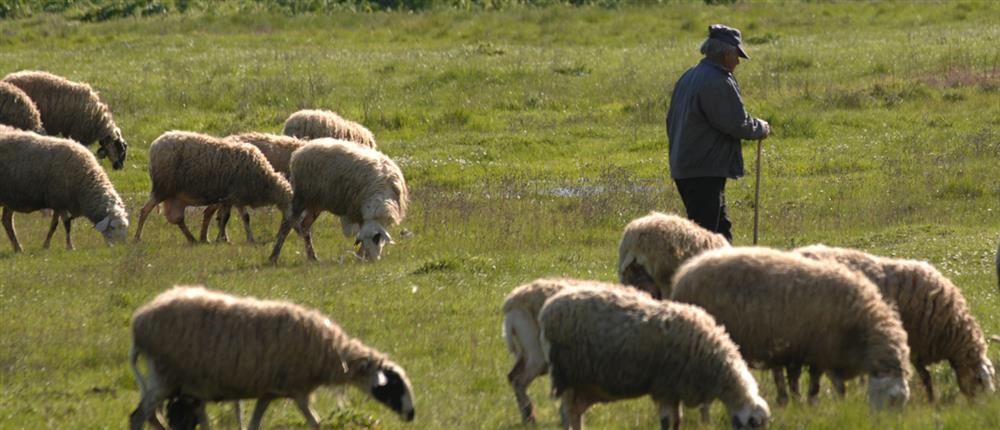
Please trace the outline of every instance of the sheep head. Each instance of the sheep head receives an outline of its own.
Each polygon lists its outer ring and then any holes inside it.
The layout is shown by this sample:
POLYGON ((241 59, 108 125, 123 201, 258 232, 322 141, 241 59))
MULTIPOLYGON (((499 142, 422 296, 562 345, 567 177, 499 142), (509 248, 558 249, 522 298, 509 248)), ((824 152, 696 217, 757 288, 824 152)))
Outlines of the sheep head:
POLYGON ((111 160, 113 169, 117 170, 123 167, 127 149, 127 144, 118 128, 114 128, 112 133, 100 139, 100 148, 97 153, 98 158, 103 158, 107 157, 111 160))
POLYGON ((755 395, 752 400, 752 403, 742 406, 733 413, 731 417, 732 426, 734 430, 754 429, 758 429, 766 427, 770 416, 770 410, 765 400, 759 396, 755 395))
POLYGON ((382 250, 385 244, 390 243, 394 243, 390 235, 378 221, 365 221, 357 235, 355 245, 359 248, 356 252, 357 256, 363 260, 368 261, 376 261, 380 259, 382 250))
POLYGON ((909 398, 910 392, 907 380, 902 375, 876 374, 873 373, 870 378, 868 390, 868 396, 870 407, 875 410, 880 410, 886 408, 900 409, 905 405, 909 398))
POLYGON ((375 399, 388 407, 398 414, 402 420, 408 422, 414 420, 415 412, 411 384, 402 368, 390 362, 384 362, 371 377, 367 389, 368 393, 375 399))
POLYGON ((994 383, 995 371, 991 361, 984 353, 982 357, 974 361, 972 365, 964 366, 955 366, 958 378, 958 384, 961 392, 968 397, 973 397, 982 392, 990 393, 995 392, 996 388, 994 383))
POLYGON ((127 238, 127 233, 129 222, 124 207, 115 205, 110 211, 108 215, 100 221, 96 223, 95 227, 104 237, 107 244, 112 245, 115 243, 124 243, 127 238))

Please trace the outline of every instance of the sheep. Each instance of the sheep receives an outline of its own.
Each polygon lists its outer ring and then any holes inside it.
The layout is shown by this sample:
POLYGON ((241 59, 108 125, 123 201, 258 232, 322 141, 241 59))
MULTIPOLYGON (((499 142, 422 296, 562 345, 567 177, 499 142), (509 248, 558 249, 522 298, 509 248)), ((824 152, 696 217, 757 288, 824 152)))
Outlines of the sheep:
POLYGON ((708 231, 690 220, 671 214, 666 214, 654 211, 649 214, 631 221, 626 227, 619 245, 618 273, 620 282, 650 292, 655 298, 670 297, 671 279, 680 264, 692 257, 706 250, 730 247, 729 242, 722 235, 708 231))
POLYGON ((970 398, 982 391, 993 392, 995 371, 988 356, 986 338, 970 311, 959 289, 930 264, 921 261, 874 256, 859 250, 813 245, 794 249, 796 253, 812 259, 842 264, 865 275, 879 288, 883 299, 896 308, 907 333, 911 361, 922 381, 929 401, 933 402, 935 397, 928 365, 944 360, 948 361, 956 374, 960 391, 970 398))
MULTIPOLYGON (((131 430, 140 430, 147 421, 155 427, 162 427, 155 412, 162 401, 171 396, 188 396, 204 401, 223 401, 256 398, 257 402, 249 426, 250 430, 258 429, 268 404, 275 398, 292 398, 312 428, 319 427, 319 419, 310 406, 310 394, 321 385, 353 385, 392 409, 405 421, 412 421, 415 414, 411 384, 402 368, 383 354, 350 337, 335 323, 320 313, 291 303, 237 297, 196 286, 179 286, 168 290, 137 310, 132 319, 132 343, 129 353, 129 362, 140 389, 141 399, 130 417, 131 430), (137 364, 139 355, 146 358, 147 377, 143 376, 137 364)), ((206 424, 204 412, 197 412, 204 428, 206 424)))
POLYGON ((140 241, 143 227, 149 212, 163 201, 167 221, 178 226, 190 244, 196 242, 184 221, 184 208, 190 205, 208 205, 220 203, 229 205, 257 207, 274 204, 282 211, 282 222, 287 217, 292 198, 292 188, 285 179, 275 171, 256 147, 196 133, 177 131, 170 131, 159 136, 151 145, 149 151, 149 172, 152 183, 150 198, 140 212, 135 241, 140 241))
MULTIPOLYGON (((306 143, 302 140, 287 136, 254 132, 229 135, 225 139, 234 142, 250 144, 258 148, 263 154, 274 170, 287 179, 290 173, 289 166, 291 155, 294 151, 306 143)), ((205 209, 199 238, 201 242, 207 242, 208 225, 213 214, 218 210, 220 215, 218 221, 219 233, 216 241, 228 242, 228 237, 226 233, 226 227, 230 214, 230 207, 226 205, 210 205, 205 209)), ((245 207, 236 207, 239 213, 244 226, 248 242, 254 242, 250 222, 249 214, 245 207)))
POLYGON ((758 393, 758 387, 736 345, 708 313, 695 306, 657 300, 641 292, 628 289, 581 285, 558 293, 545 301, 539 316, 541 346, 550 367, 553 395, 562 397, 561 411, 566 424, 575 429, 582 428, 582 415, 592 404, 649 395, 657 405, 662 429, 680 429, 680 402, 693 407, 719 398, 727 408, 734 428, 757 428, 765 426, 771 414, 767 403, 758 393))
POLYGON ((72 219, 82 215, 93 222, 108 244, 124 241, 127 234, 128 218, 123 202, 94 155, 72 140, 40 135, 33 132, 5 128, 0 134, 0 204, 3 208, 2 222, 15 252, 21 252, 22 248, 17 239, 13 223, 13 212, 30 212, 46 208, 64 216, 68 248, 73 249, 70 233, 72 219))
POLYGON ((127 145, 108 108, 100 99, 98 93, 87 84, 75 82, 43 71, 30 71, 26 70, 9 74, 2 80, 21 89, 34 103, 38 110, 44 130, 50 135, 60 135, 74 140, 84 145, 89 145, 96 141, 100 144, 98 158, 109 157, 115 170, 123 168, 126 156, 127 145))
POLYGON ((402 173, 396 164, 387 156, 375 150, 362 147, 354 143, 335 139, 315 139, 294 152, 291 159, 291 175, 294 191, 291 216, 282 222, 270 259, 272 263, 276 263, 284 241, 294 221, 305 215, 299 227, 309 260, 316 260, 310 230, 312 224, 324 209, 341 217, 344 234, 349 236, 356 231, 356 245, 360 245, 359 257, 365 260, 379 260, 384 245, 393 241, 385 228, 400 223, 405 216, 408 203, 408 190, 402 173))
POLYGON ((336 113, 328 110, 318 110, 306 109, 295 112, 288 117, 284 124, 282 134, 303 139, 333 138, 351 141, 375 150, 377 146, 372 132, 360 124, 343 118, 336 113))
POLYGON ((44 128, 42 127, 41 118, 37 108, 34 103, 27 94, 17 87, 7 82, 0 81, 0 124, 5 124, 17 129, 32 131, 40 134, 44 134, 44 128))
POLYGON ((780 368, 791 365, 808 365, 813 369, 827 371, 844 381, 863 372, 870 374, 868 398, 871 406, 875 411, 887 406, 902 407, 909 398, 909 378, 907 335, 895 311, 883 301, 876 286, 862 275, 840 265, 814 261, 797 254, 764 248, 731 248, 708 251, 691 259, 681 266, 673 280, 672 300, 701 306, 723 324, 747 361, 760 368, 780 368))
POLYGON ((612 284, 599 284, 595 281, 584 281, 572 279, 552 278, 541 278, 517 287, 507 296, 502 306, 503 318, 503 332, 509 351, 515 358, 515 362, 507 377, 514 391, 523 423, 535 423, 533 405, 527 394, 527 388, 534 379, 546 373, 547 367, 539 339, 538 315, 545 300, 566 288, 582 285, 600 285, 610 288, 619 286, 612 284))

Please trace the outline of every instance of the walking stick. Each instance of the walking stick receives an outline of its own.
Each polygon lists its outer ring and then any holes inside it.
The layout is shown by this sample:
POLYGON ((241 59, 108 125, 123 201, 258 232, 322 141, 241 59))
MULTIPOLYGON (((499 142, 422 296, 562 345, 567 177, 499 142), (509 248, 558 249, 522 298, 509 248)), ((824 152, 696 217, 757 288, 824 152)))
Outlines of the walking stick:
POLYGON ((753 230, 753 245, 758 245, 759 217, 760 193, 761 169, 762 138, 757 140, 756 163, 756 172, 754 209, 753 230))

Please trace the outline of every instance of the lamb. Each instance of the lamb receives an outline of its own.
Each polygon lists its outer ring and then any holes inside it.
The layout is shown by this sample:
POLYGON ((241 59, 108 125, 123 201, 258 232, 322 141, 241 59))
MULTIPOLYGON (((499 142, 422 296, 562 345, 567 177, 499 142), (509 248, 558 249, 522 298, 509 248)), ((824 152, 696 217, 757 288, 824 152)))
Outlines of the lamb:
MULTIPOLYGON (((335 323, 320 313, 291 303, 236 297, 200 287, 179 286, 164 292, 135 312, 132 322, 132 345, 129 352, 129 362, 140 388, 141 400, 130 417, 131 430, 141 430, 146 421, 158 428, 163 428, 156 414, 157 406, 169 397, 188 396, 205 401, 224 401, 257 398, 249 429, 259 429, 267 405, 275 398, 292 398, 311 426, 317 428, 320 420, 310 406, 310 394, 321 385, 353 385, 393 410, 405 421, 412 421, 415 413, 411 384, 402 368, 383 354, 349 336, 335 323), (137 364, 139 355, 145 357, 148 377, 142 376, 137 364)), ((202 407, 197 407, 202 426, 207 429, 202 407)))
POLYGON ((149 170, 152 186, 150 197, 140 213, 135 240, 140 241, 143 227, 149 212, 163 201, 167 221, 177 225, 190 243, 195 243, 195 239, 184 222, 184 208, 190 205, 208 205, 221 203, 228 205, 257 207, 275 204, 282 212, 284 224, 292 199, 292 189, 286 180, 275 172, 262 153, 255 147, 196 133, 177 131, 170 131, 159 136, 151 145, 149 151, 149 170))
POLYGON ((648 292, 656 298, 665 298, 670 296, 671 288, 671 280, 678 267, 686 260, 707 250, 730 247, 729 243, 724 236, 708 231, 690 220, 671 214, 666 214, 654 211, 647 215, 636 219, 626 226, 619 245, 618 276, 622 284, 631 285, 648 292))
POLYGON ((294 191, 291 216, 282 222, 270 259, 271 263, 276 263, 284 241, 295 220, 305 214, 299 226, 309 260, 316 260, 309 228, 324 209, 340 217, 346 237, 357 231, 355 244, 361 247, 359 257, 365 260, 379 260, 384 245, 393 241, 385 228, 403 221, 408 203, 408 190, 402 173, 399 168, 390 158, 378 151, 362 147, 354 143, 335 139, 315 139, 294 152, 291 159, 291 175, 294 191))
MULTIPOLYGON (((263 154, 274 170, 286 178, 291 174, 289 166, 291 155, 294 151, 306 143, 302 140, 287 136, 254 132, 245 133, 227 136, 225 139, 235 142, 250 144, 258 148, 263 154)), ((207 234, 209 221, 216 210, 220 213, 218 221, 219 233, 216 241, 228 242, 228 237, 226 233, 226 227, 230 214, 230 207, 225 205, 211 205, 205 209, 199 238, 201 242, 207 242, 207 234)), ((254 242, 250 223, 249 214, 244 206, 237 209, 243 222, 248 242, 254 242)))
POLYGON ((373 149, 377 147, 373 133, 360 124, 343 118, 336 113, 328 110, 315 110, 307 109, 298 111, 290 115, 285 122, 282 134, 303 139, 333 138, 351 141, 373 149))
POLYGON ((34 103, 38 110, 44 130, 50 135, 60 135, 74 140, 84 145, 89 145, 96 141, 100 143, 99 158, 107 157, 111 160, 113 169, 121 169, 124 165, 127 149, 127 145, 108 108, 100 99, 98 93, 85 83, 79 83, 42 71, 19 71, 8 75, 2 80, 21 89, 34 103))
POLYGON ((40 134, 44 134, 44 128, 42 127, 41 118, 37 108, 29 96, 17 87, 7 82, 0 81, 0 124, 5 124, 17 129, 32 131, 40 134))
POLYGON ((656 300, 638 291, 621 288, 607 288, 597 285, 566 289, 546 300, 539 316, 541 343, 551 370, 553 394, 561 397, 563 417, 572 429, 582 428, 582 415, 592 404, 649 395, 657 405, 662 429, 680 429, 680 403, 693 406, 719 399, 727 406, 734 429, 765 427, 770 415, 768 404, 758 393, 758 387, 736 345, 708 313, 695 306, 656 300))
POLYGON ((701 306, 723 324, 747 361, 761 368, 780 368, 791 365, 808 365, 814 369, 826 371, 845 381, 863 372, 870 375, 868 398, 871 406, 875 411, 887 406, 902 407, 909 398, 908 376, 909 350, 906 333, 895 311, 882 300, 877 287, 862 275, 840 265, 814 261, 796 254, 764 248, 733 248, 709 251, 691 259, 680 268, 674 278, 671 300, 701 306))
POLYGON ((546 373, 547 367, 539 338, 538 315, 545 300, 567 288, 585 285, 610 288, 621 287, 614 284, 605 284, 594 281, 584 281, 572 279, 552 278, 541 278, 515 288, 506 298, 502 306, 503 318, 503 332, 509 351, 515 358, 515 363, 507 376, 515 394, 524 424, 535 423, 534 410, 530 397, 526 394, 528 387, 534 379, 546 373))
POLYGON ((21 252, 22 248, 17 239, 13 221, 13 212, 30 212, 41 209, 52 209, 55 213, 64 215, 68 249, 73 248, 70 236, 72 218, 80 216, 88 218, 102 234, 108 244, 124 241, 127 234, 128 219, 124 204, 94 155, 74 141, 4 127, 0 134, 0 206, 3 206, 2 222, 15 252, 21 252))
POLYGON ((970 398, 983 391, 993 392, 995 372, 987 353, 988 346, 984 334, 968 308, 960 290, 930 264, 921 261, 874 256, 859 250, 814 245, 795 249, 796 253, 817 260, 842 264, 867 276, 880 290, 883 299, 896 308, 907 333, 911 361, 920 376, 929 400, 933 402, 935 397, 928 365, 947 359, 956 374, 960 391, 970 398))

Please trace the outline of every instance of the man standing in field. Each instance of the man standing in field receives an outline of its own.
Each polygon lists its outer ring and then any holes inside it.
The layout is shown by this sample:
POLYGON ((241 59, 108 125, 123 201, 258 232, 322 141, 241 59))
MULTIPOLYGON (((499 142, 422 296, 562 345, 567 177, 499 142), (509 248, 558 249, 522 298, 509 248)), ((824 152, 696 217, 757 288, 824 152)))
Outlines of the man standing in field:
POLYGON ((732 73, 740 62, 740 57, 750 59, 742 48, 741 31, 722 25, 711 25, 708 37, 699 48, 704 57, 698 64, 685 72, 675 84, 666 121, 669 144, 669 167, 690 219, 708 230, 722 234, 732 243, 731 223, 727 214, 724 191, 727 178, 736 179, 744 175, 741 139, 765 139, 769 134, 769 125, 766 121, 750 116, 745 110, 738 85, 732 73))

